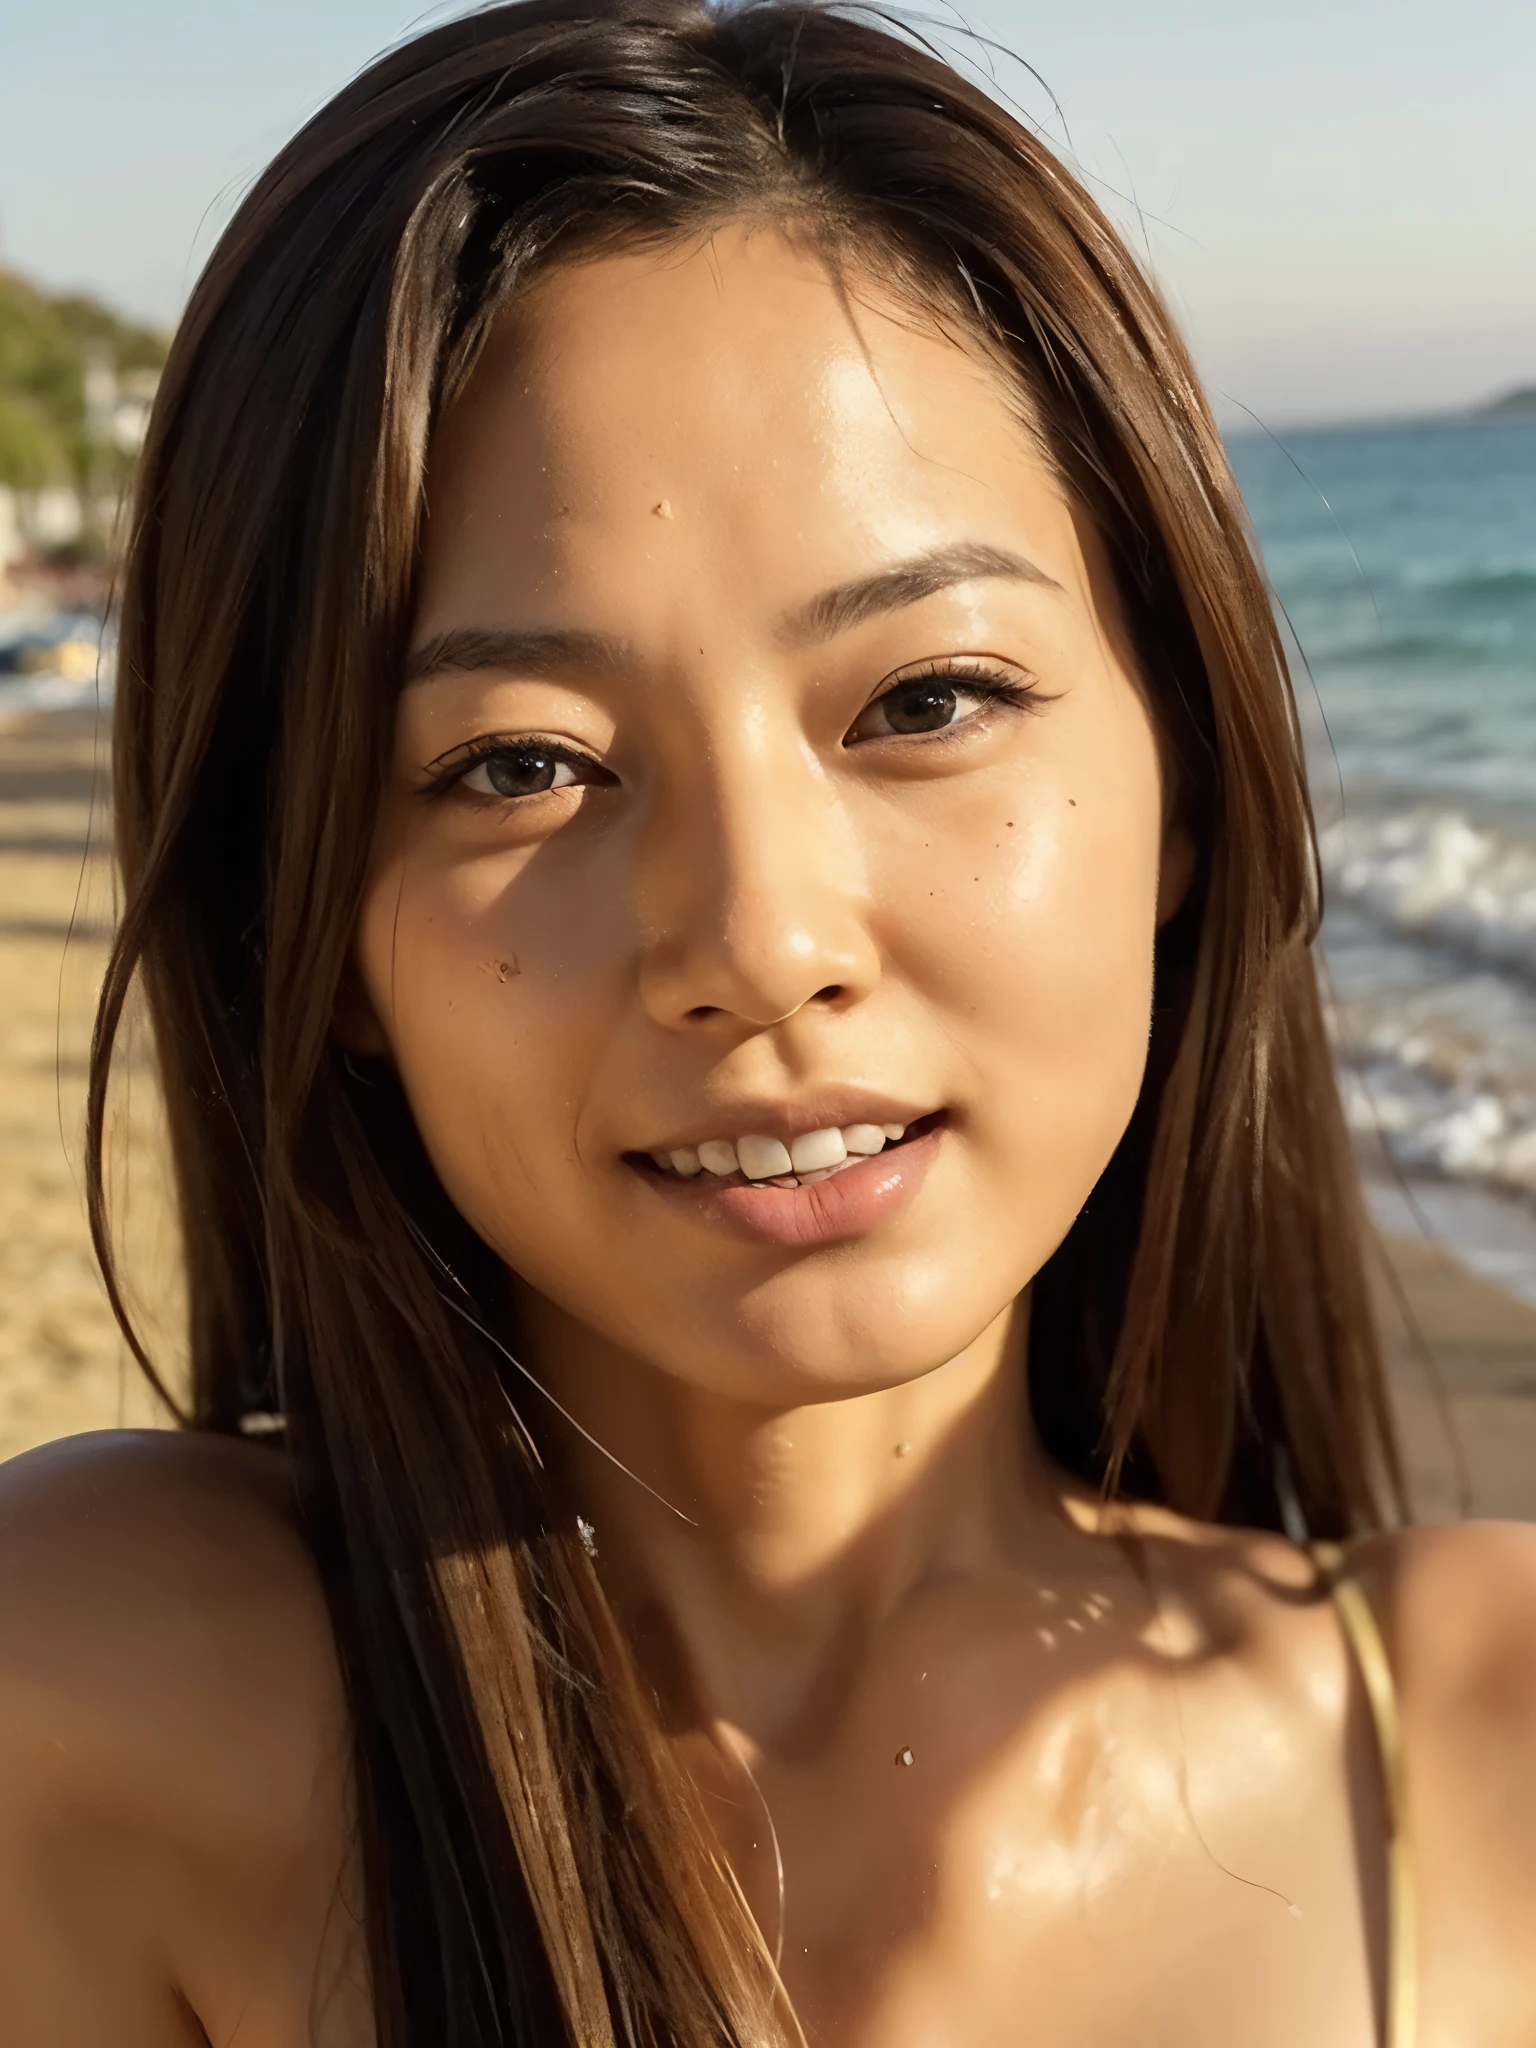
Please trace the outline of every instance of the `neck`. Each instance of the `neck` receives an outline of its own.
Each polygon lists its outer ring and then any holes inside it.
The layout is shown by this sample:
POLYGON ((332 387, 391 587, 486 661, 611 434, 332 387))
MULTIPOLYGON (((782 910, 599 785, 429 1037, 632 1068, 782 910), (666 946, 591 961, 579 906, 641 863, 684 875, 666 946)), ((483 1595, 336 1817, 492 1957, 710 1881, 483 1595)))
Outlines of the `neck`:
POLYGON ((1029 1418, 1025 1374, 1028 1304, 1025 1296, 951 1360, 909 1384, 791 1407, 751 1404, 683 1383, 531 1303, 526 1321, 539 1376, 626 1472, 572 1433, 561 1463, 572 1508, 593 1526, 604 1585, 631 1625, 642 1655, 675 1693, 680 1668, 692 1711, 764 1742, 791 1720, 831 1665, 842 1665, 908 1597, 939 1577, 1020 1568, 1059 1550, 1064 1537, 1063 1482, 1038 1451, 1029 1418))

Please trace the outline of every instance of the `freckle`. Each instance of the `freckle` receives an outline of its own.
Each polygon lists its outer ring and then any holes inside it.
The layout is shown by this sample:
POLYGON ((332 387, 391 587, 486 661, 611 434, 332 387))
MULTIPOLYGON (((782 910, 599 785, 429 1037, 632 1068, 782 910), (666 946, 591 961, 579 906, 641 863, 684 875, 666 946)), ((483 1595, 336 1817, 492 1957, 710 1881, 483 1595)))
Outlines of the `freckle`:
POLYGON ((669 500, 663 499, 653 507, 653 515, 668 520, 673 518, 673 511, 669 500))
POLYGON ((1075 799, 1069 799, 1068 802, 1070 807, 1076 807, 1075 799))
POLYGON ((1015 821, 1005 821, 1008 828, 1012 829, 1015 821))

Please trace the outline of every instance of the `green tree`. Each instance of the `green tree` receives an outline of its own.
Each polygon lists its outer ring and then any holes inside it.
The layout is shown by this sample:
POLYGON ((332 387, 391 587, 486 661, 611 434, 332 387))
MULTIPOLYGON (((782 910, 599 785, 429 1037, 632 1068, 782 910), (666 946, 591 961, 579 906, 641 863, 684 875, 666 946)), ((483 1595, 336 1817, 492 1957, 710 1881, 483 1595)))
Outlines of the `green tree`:
POLYGON ((93 351, 102 355, 117 371, 158 370, 165 356, 165 338, 155 331, 123 320, 95 300, 77 295, 50 296, 18 276, 0 270, 0 483, 31 490, 54 482, 94 488, 118 482, 129 464, 119 449, 93 442, 86 428, 85 371, 93 351))

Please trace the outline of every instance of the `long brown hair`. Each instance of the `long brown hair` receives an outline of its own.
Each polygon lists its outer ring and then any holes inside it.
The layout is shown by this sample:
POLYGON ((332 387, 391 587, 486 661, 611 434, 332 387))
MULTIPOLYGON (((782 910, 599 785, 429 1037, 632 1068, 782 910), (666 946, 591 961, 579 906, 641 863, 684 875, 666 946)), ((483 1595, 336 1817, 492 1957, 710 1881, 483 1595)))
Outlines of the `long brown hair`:
POLYGON ((1287 1491, 1320 1535, 1376 1525, 1398 1474, 1363 1273, 1358 1201, 1309 949, 1320 907, 1310 814, 1285 664, 1235 488, 1185 349, 1149 282, 1094 202, 1039 140, 913 37, 869 17, 772 1, 713 11, 692 0, 522 0, 446 24, 372 66, 287 146, 244 203, 195 290, 168 363, 141 469, 123 597, 114 771, 125 910, 101 1000, 90 1090, 93 1229, 117 1303, 100 1155, 115 1036, 135 983, 148 999, 175 1157, 190 1303, 190 1427, 226 1433, 279 1413, 351 1686, 378 2026, 386 2044, 766 2044, 792 2032, 762 1943, 671 1753, 590 1565, 512 1413, 497 1352, 456 1311, 508 1333, 493 1259, 447 1204, 387 1071, 344 1061, 330 1031, 362 889, 410 614, 427 444, 496 314, 539 268, 607 239, 675 239, 740 214, 791 216, 856 269, 861 259, 1005 356, 1054 459, 1105 538, 1200 861, 1188 901, 1160 936, 1151 1052, 1140 1106, 1109 1171, 1034 1288, 1032 1406, 1046 1444, 1067 1467, 1200 1516, 1276 1524, 1287 1491))

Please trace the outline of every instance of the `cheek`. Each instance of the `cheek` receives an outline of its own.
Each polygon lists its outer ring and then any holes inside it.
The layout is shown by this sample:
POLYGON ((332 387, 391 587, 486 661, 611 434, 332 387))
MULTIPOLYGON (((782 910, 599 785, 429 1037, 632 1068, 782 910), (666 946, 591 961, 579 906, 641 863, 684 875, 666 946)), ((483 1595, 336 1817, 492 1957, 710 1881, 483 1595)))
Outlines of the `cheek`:
POLYGON ((439 862, 426 853, 403 858, 378 874, 366 897, 357 940, 358 962, 428 1154, 456 1207, 488 1235, 504 1237, 508 1219, 557 1199, 579 1150, 582 1109, 610 1016, 623 952, 622 936, 604 925, 618 892, 582 890, 579 916, 573 892, 547 846, 535 855, 439 862))
POLYGON ((1038 1257, 1064 1232, 1113 1152, 1135 1105, 1144 1069, 1150 1021, 1161 827, 1155 759, 1148 748, 1139 773, 1078 775, 1046 769, 988 800, 971 833, 933 834, 928 880, 907 890, 906 946, 913 974, 971 1067, 977 1146, 1029 1216, 1038 1257))

